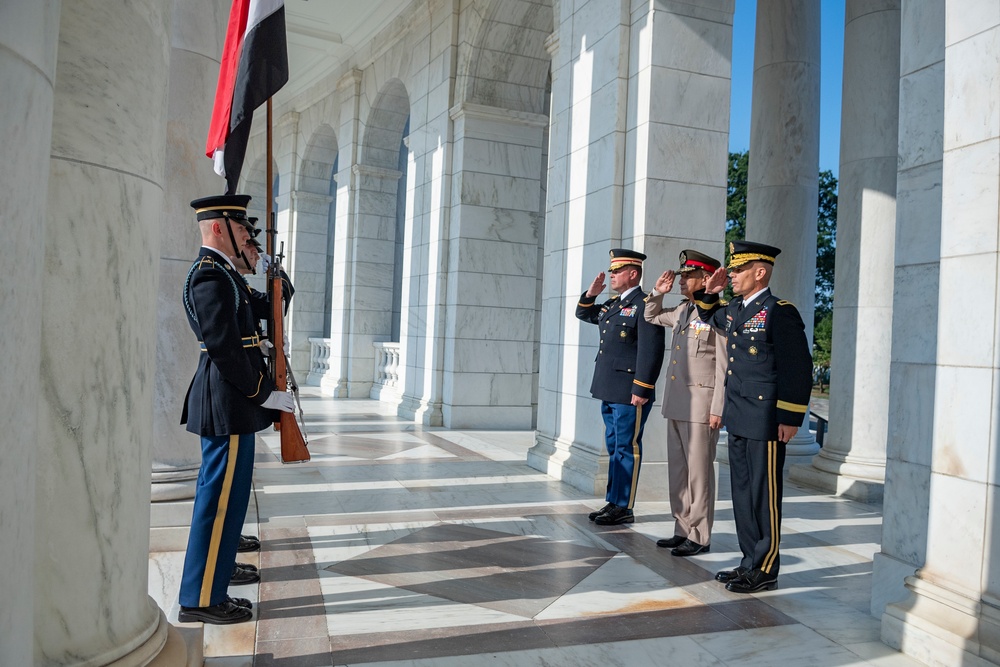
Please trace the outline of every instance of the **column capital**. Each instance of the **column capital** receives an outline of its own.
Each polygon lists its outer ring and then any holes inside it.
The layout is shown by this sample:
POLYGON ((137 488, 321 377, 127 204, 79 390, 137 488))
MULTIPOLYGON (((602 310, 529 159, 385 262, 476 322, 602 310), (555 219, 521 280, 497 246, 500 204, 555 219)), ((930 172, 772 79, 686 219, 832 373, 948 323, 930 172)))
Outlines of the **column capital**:
POLYGON ((550 119, 545 115, 519 111, 465 102, 461 102, 450 109, 449 113, 451 120, 457 120, 465 118, 474 118, 484 120, 495 121, 532 127, 546 127, 550 119))
POLYGON ((342 91, 351 86, 357 87, 361 84, 363 77, 363 71, 356 68, 352 68, 339 79, 336 84, 337 91, 342 91))
POLYGON ((354 164, 351 168, 352 174, 359 176, 373 177, 383 180, 397 180, 402 176, 402 172, 397 170, 384 168, 363 164, 354 164))
POLYGON ((328 204, 332 203, 333 199, 331 196, 307 191, 295 190, 290 192, 291 199, 294 201, 298 201, 298 200, 319 202, 323 204, 328 204))

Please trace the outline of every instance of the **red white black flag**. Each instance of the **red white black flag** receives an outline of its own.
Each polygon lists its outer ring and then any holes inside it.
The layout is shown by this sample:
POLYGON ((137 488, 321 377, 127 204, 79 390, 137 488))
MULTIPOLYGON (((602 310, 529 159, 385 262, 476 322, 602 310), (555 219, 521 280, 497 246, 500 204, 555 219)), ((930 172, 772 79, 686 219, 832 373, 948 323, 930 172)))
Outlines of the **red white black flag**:
POLYGON ((284 7, 283 0, 233 0, 222 57, 215 101, 205 153, 213 159, 216 172, 227 179, 227 194, 234 194, 242 168, 254 110, 280 89, 288 81, 288 67, 284 7))

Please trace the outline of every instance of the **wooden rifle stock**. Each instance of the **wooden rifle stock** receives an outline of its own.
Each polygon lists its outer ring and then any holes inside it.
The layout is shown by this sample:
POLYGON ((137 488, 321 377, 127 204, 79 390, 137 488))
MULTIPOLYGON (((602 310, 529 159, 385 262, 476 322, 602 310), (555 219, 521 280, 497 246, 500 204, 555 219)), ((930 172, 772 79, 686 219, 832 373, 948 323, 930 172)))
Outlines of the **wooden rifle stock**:
MULTIPOLYGON (((274 346, 273 368, 276 391, 287 391, 287 361, 284 352, 283 309, 283 292, 281 282, 282 278, 277 272, 269 270, 268 283, 271 302, 271 328, 269 335, 274 346)), ((280 432, 281 455, 282 463, 305 462, 311 460, 307 445, 294 413, 281 411, 280 420, 274 424, 274 429, 280 432)))

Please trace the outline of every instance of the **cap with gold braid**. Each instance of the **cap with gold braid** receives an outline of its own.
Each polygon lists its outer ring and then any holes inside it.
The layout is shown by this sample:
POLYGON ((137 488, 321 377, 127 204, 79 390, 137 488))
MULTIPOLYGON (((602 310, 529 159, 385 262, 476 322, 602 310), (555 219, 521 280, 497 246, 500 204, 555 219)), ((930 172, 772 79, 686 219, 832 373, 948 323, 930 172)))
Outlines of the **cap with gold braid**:
POLYGON ((635 266, 641 269, 643 261, 648 257, 644 254, 636 251, 625 249, 618 248, 610 250, 610 264, 609 271, 613 271, 628 266, 635 266))
POLYGON ((756 261, 764 262, 774 265, 776 256, 782 251, 778 248, 772 246, 760 243, 745 241, 732 241, 730 244, 730 261, 727 268, 737 268, 749 262, 756 261))
POLYGON ((679 256, 680 266, 678 273, 688 273, 700 269, 712 273, 720 267, 721 263, 717 260, 696 250, 687 249, 682 251, 679 256))
POLYGON ((254 228, 247 216, 247 206, 252 197, 248 195, 218 195, 192 200, 190 205, 195 210, 197 221, 219 218, 226 218, 243 225, 252 233, 254 228))

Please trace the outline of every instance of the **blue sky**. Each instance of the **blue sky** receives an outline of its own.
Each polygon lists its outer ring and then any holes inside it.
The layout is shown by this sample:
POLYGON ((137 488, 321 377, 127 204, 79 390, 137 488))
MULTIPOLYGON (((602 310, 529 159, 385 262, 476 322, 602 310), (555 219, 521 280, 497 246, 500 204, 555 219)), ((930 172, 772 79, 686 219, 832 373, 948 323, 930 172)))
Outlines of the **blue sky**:
MULTIPOLYGON (((841 108, 845 0, 822 0, 820 144, 819 169, 832 171, 836 175, 839 171, 839 141, 841 108)), ((734 19, 732 82, 732 102, 729 151, 741 151, 749 148, 754 39, 756 0, 737 0, 734 19)))

